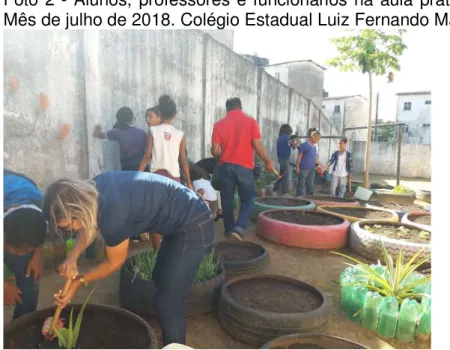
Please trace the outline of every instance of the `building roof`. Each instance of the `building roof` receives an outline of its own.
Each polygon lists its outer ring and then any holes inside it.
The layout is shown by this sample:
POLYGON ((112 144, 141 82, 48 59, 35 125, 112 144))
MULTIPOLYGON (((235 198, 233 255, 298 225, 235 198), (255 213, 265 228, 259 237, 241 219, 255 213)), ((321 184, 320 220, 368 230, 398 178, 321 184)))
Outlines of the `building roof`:
POLYGON ((294 63, 300 63, 307 62, 311 63, 315 65, 321 69, 325 71, 326 70, 328 70, 325 67, 319 64, 312 60, 296 60, 292 61, 289 61, 273 64, 266 66, 269 67, 281 65, 284 65, 294 63))
POLYGON ((431 94, 431 91, 419 91, 415 92, 401 92, 396 94, 397 96, 414 95, 427 95, 431 94))
POLYGON ((321 99, 323 100, 327 100, 342 99, 346 99, 358 97, 362 98, 366 100, 367 100, 367 98, 361 95, 351 95, 347 96, 334 96, 323 98, 321 99))

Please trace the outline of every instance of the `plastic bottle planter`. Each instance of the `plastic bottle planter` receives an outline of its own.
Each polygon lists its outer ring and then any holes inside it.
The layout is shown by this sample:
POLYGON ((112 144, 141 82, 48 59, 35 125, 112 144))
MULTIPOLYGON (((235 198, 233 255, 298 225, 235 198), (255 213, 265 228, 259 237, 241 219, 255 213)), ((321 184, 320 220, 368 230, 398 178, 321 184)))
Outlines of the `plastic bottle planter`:
MULTIPOLYGON (((369 282, 362 279, 355 268, 349 267, 340 275, 341 293, 341 297, 340 310, 346 313, 348 318, 354 322, 359 322, 366 330, 376 331, 382 336, 386 338, 396 338, 404 342, 410 342, 417 338, 418 339, 425 340, 429 338, 431 331, 431 297, 424 297, 421 304, 415 300, 404 299, 401 305, 399 305, 396 298, 389 297, 385 297, 376 292, 369 291, 361 285, 369 282), (358 285, 343 285, 347 283, 361 283, 358 285)), ((415 287, 413 292, 431 294, 431 284, 426 284, 415 287)), ((406 283, 410 283, 424 276, 417 273, 411 276, 411 280, 406 283)), ((380 265, 371 265, 372 268, 381 272, 380 269, 385 269, 380 265)))

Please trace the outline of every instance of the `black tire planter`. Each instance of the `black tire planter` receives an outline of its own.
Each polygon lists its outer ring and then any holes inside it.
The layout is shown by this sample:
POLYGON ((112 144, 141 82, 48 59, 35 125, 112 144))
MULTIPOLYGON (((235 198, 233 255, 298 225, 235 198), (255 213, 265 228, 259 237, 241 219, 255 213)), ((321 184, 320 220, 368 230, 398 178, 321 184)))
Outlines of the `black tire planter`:
POLYGON ((431 203, 431 191, 419 190, 418 192, 417 190, 416 197, 417 199, 423 202, 430 203, 431 203))
POLYGON ((293 334, 281 337, 273 340, 263 345, 260 349, 303 349, 312 348, 312 346, 316 346, 316 348, 329 349, 367 349, 367 347, 357 343, 338 337, 322 334, 293 334))
POLYGON ((381 241, 383 242, 387 251, 392 257, 395 262, 398 255, 403 249, 406 262, 410 259, 418 252, 422 249, 424 249, 419 256, 420 259, 431 255, 431 244, 414 243, 382 236, 368 231, 360 226, 375 224, 384 225, 403 226, 408 228, 417 229, 417 226, 400 223, 381 221, 366 221, 362 222, 356 222, 351 225, 350 242, 350 247, 357 253, 372 260, 382 260, 382 248, 381 241))
POLYGON ((326 297, 316 288, 304 282, 286 277, 273 275, 256 274, 243 276, 232 279, 222 286, 219 298, 218 314, 220 323, 224 330, 234 338, 241 341, 254 346, 260 346, 278 337, 295 333, 310 333, 321 332, 325 327, 329 318, 329 306, 326 297), (233 297, 228 290, 232 284, 250 280, 254 279, 272 279, 279 280, 309 291, 320 297, 321 303, 319 307, 310 311, 302 312, 271 312, 245 306, 233 297))
MULTIPOLYGON (((129 349, 136 348, 159 349, 158 341, 155 333, 148 323, 140 317, 128 311, 118 308, 105 305, 87 304, 83 316, 77 348, 106 348, 129 349), (105 325, 109 323, 111 325, 117 322, 117 327, 109 328, 105 325)), ((39 349, 44 342, 44 338, 41 332, 42 325, 47 317, 52 317, 55 311, 55 307, 49 307, 20 317, 10 322, 4 326, 4 349, 26 348, 39 349)), ((63 309, 60 316, 66 319, 67 325, 71 308, 75 308, 74 316, 75 320, 79 311, 83 305, 78 304, 74 304, 63 309)), ((54 348, 58 348, 57 340, 51 343, 54 348)))
POLYGON ((303 210, 316 210, 316 205, 311 200, 298 198, 261 197, 255 198, 253 211, 250 217, 251 221, 257 221, 258 215, 263 212, 268 210, 281 209, 288 210, 292 209, 303 210), (285 205, 281 205, 267 204, 261 201, 265 199, 277 199, 281 200, 298 202, 298 205, 291 206, 285 205))
MULTIPOLYGON (((132 272, 129 268, 129 260, 122 266, 120 274, 119 295, 121 305, 126 309, 137 314, 145 316, 157 316, 154 304, 154 297, 156 293, 156 288, 152 280, 145 280, 132 272)), ((225 281, 225 273, 222 272, 206 282, 193 283, 189 294, 185 302, 185 312, 186 316, 203 314, 215 310, 217 305, 217 299, 222 285, 225 281)))
POLYGON ((394 194, 392 190, 385 190, 382 189, 378 190, 374 190, 374 195, 372 195, 370 199, 373 201, 384 202, 392 202, 400 204, 414 204, 415 199, 416 197, 416 193, 414 192, 400 193, 395 193, 394 194))
POLYGON ((250 242, 219 242, 215 247, 215 254, 218 259, 219 260, 224 271, 227 279, 242 275, 258 273, 264 271, 269 265, 269 254, 266 248, 258 244, 250 242), (232 250, 235 249, 241 249, 245 255, 245 250, 249 251, 254 257, 250 258, 245 258, 233 260, 231 258, 227 258, 226 253, 227 250, 232 250))

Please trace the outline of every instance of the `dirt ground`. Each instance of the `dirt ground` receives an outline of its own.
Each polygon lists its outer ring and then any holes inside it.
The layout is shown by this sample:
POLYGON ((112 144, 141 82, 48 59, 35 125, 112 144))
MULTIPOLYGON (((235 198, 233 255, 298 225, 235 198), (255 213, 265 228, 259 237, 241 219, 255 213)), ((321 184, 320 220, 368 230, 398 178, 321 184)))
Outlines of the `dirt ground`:
MULTIPOLYGON (((396 340, 383 340, 377 333, 365 330, 361 326, 346 319, 345 315, 339 312, 339 303, 340 295, 338 282, 340 274, 345 267, 342 263, 345 259, 332 255, 326 251, 318 251, 299 249, 277 245, 260 239, 255 235, 255 224, 249 223, 247 240, 264 245, 269 251, 271 261, 267 273, 284 275, 302 280, 314 285, 323 291, 331 304, 331 315, 325 333, 345 338, 362 344, 373 349, 401 348, 405 349, 410 348, 431 349, 431 341, 408 343, 402 343, 396 340)), ((221 328, 215 313, 187 318, 187 345, 196 348, 250 348, 249 346, 234 339, 221 328)), ((94 283, 97 288, 91 298, 91 302, 101 304, 119 306, 119 271, 108 279, 94 283)), ((41 288, 38 309, 54 305, 52 296, 64 283, 56 273, 47 272, 41 281, 41 288)), ((92 288, 80 289, 72 303, 83 303, 92 288)), ((222 220, 216 224, 216 237, 218 241, 224 240, 222 220)), ((144 243, 133 244, 133 253, 152 247, 144 243)), ((13 309, 4 307, 4 322, 8 323, 11 318, 13 309)), ((83 260, 78 267, 83 274, 93 263, 83 260)), ((160 332, 157 320, 151 318, 147 320, 160 336, 160 332)), ((346 253, 352 253, 347 249, 342 249, 346 253)))

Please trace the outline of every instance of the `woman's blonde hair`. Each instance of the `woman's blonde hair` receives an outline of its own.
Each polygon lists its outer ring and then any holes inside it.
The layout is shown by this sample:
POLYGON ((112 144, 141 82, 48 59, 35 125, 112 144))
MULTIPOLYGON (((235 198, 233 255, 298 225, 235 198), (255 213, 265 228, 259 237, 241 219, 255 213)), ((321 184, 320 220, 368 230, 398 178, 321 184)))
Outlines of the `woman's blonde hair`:
POLYGON ((98 217, 98 193, 93 181, 86 181, 67 179, 63 179, 55 182, 49 186, 44 196, 43 211, 49 223, 51 230, 56 233, 59 232, 57 223, 63 220, 71 220, 75 218, 79 220, 85 231, 89 243, 93 242, 97 236, 98 232, 97 215, 98 217))

